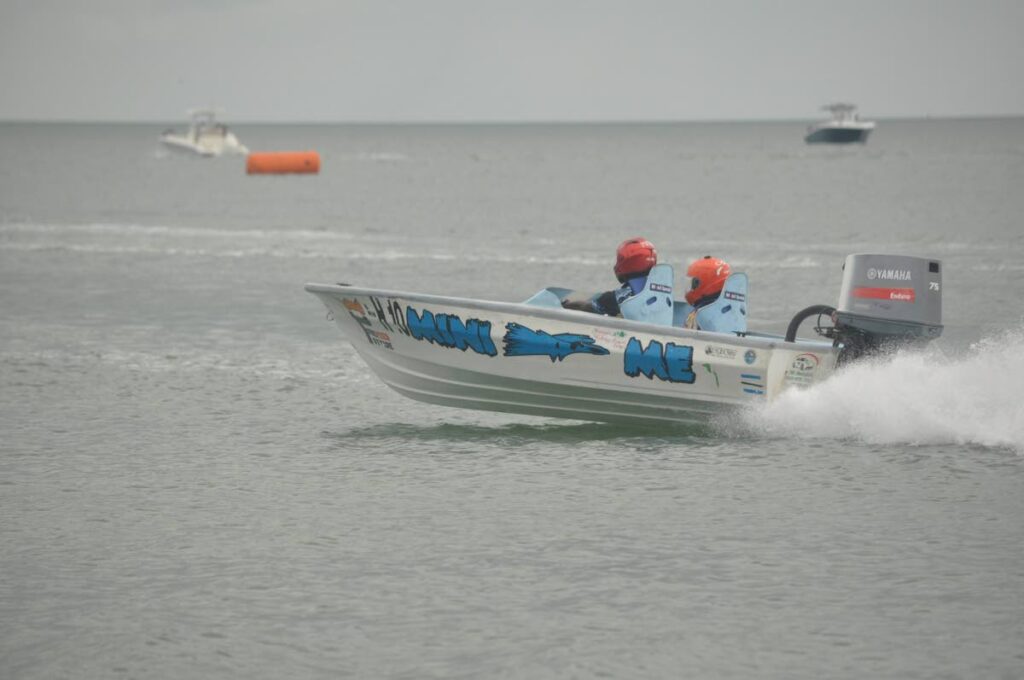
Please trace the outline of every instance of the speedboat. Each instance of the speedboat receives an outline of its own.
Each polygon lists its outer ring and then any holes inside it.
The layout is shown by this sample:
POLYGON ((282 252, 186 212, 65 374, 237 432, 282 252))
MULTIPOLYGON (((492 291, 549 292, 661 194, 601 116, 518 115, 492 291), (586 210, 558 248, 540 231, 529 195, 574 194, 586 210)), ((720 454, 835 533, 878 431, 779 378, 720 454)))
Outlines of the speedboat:
POLYGON ((228 128, 215 117, 221 112, 216 109, 193 109, 188 111, 191 119, 188 130, 183 134, 171 129, 165 130, 160 137, 160 141, 166 146, 172 149, 191 152, 206 157, 215 157, 227 153, 247 154, 248 150, 228 128))
POLYGON ((941 274, 938 260, 898 255, 857 254, 846 257, 839 306, 815 305, 795 314, 784 336, 747 330, 747 275, 733 272, 716 301, 698 310, 673 297, 673 269, 665 263, 651 270, 644 288, 621 304, 622 318, 564 309, 561 302, 578 294, 567 288, 545 288, 524 302, 501 302, 336 284, 307 283, 305 289, 320 299, 332 319, 373 372, 398 393, 422 402, 462 408, 604 422, 699 424, 723 410, 773 399, 786 390, 803 388, 822 381, 845 364, 894 347, 924 344, 941 334, 941 274), (814 316, 817 338, 797 338, 801 324, 814 316), (695 313, 700 330, 684 327, 688 314, 695 313))
POLYGON ((809 127, 805 139, 807 144, 822 143, 844 144, 849 143, 866 143, 868 136, 875 126, 875 122, 861 120, 856 112, 856 106, 848 103, 835 103, 821 107, 822 109, 831 112, 832 116, 829 120, 817 123, 809 127))

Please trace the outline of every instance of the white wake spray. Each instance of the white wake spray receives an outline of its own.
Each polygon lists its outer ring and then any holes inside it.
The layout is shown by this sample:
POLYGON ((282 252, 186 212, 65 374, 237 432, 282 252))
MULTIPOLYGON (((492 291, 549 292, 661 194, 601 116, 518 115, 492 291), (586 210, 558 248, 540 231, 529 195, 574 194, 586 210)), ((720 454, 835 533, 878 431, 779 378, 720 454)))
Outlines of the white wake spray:
POLYGON ((977 342, 959 356, 949 358, 934 350, 921 353, 904 353, 847 367, 822 383, 808 389, 786 391, 774 401, 744 413, 745 427, 763 435, 820 438, 848 438, 876 444, 971 444, 994 447, 1009 447, 1024 454, 1024 331, 1020 330, 977 342))

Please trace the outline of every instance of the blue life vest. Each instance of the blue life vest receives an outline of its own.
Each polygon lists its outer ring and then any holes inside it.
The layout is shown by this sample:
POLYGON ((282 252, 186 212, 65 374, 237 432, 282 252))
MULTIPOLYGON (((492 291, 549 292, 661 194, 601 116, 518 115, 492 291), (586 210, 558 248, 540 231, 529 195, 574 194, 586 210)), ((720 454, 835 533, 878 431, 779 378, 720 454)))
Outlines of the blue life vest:
POLYGON ((651 268, 641 289, 630 296, 632 290, 623 289, 626 294, 619 302, 621 313, 625 319, 660 325, 671 326, 673 321, 673 301, 672 297, 674 273, 671 265, 661 264, 651 268))
MULTIPOLYGON (((719 296, 712 302, 696 310, 696 318, 697 328, 701 330, 725 333, 746 333, 747 329, 748 280, 746 273, 734 273, 728 277, 719 296)), ((672 325, 686 327, 686 319, 695 309, 690 305, 679 304, 672 325)))

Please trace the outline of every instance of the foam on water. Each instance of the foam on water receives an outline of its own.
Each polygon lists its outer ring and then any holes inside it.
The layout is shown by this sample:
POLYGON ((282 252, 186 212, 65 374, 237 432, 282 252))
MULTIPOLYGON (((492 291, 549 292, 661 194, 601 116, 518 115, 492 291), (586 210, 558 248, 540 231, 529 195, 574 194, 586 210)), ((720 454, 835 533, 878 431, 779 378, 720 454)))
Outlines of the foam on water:
MULTIPOLYGON (((451 252, 445 243, 431 245, 429 239, 401 238, 408 248, 397 248, 386 245, 392 237, 386 234, 284 229, 224 229, 220 228, 104 223, 62 224, 0 223, 0 236, 7 235, 8 239, 0 239, 0 251, 32 252, 59 251, 92 254, 130 255, 135 254, 177 257, 255 258, 398 261, 409 260, 448 261, 459 259, 462 255, 451 252)), ((519 264, 608 266, 608 255, 590 256, 571 253, 539 256, 504 252, 500 243, 489 250, 481 249, 474 254, 474 261, 519 264)))
POLYGON ((948 357, 935 350, 919 353, 903 353, 881 360, 863 362, 840 371, 827 381, 808 389, 787 391, 770 403, 744 413, 744 427, 759 435, 829 439, 844 438, 879 444, 949 444, 1009 447, 1024 455, 1024 400, 1020 397, 1024 384, 1024 328, 974 343, 960 356, 948 357))
POLYGON ((149 225, 129 223, 118 223, 100 222, 72 224, 21 222, 0 223, 0 233, 21 234, 55 234, 61 236, 74 235, 131 237, 173 236, 185 238, 204 238, 229 237, 238 239, 267 240, 286 238, 297 240, 351 240, 355 238, 372 238, 372 235, 358 234, 350 232, 307 229, 227 229, 212 227, 195 227, 176 225, 149 225))

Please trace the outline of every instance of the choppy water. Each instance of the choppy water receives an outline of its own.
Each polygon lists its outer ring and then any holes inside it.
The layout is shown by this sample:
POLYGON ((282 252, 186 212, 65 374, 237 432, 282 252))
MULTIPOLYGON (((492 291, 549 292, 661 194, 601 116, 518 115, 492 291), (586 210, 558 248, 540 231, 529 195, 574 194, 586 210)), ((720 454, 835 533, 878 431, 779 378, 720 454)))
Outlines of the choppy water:
POLYGON ((1024 120, 883 122, 864 148, 804 147, 801 124, 474 126, 250 126, 237 132, 252 149, 319 149, 324 167, 317 177, 247 177, 240 158, 201 160, 165 154, 156 144, 159 126, 0 125, 0 678, 354 677, 587 677, 968 678, 1024 676, 1024 329, 1024 191, 1024 120), (943 259, 946 333, 928 352, 859 366, 816 388, 692 431, 661 432, 443 409, 404 400, 371 375, 301 284, 340 281, 503 300, 521 300, 542 286, 609 287, 612 251, 623 237, 646 234, 676 266, 709 252, 750 273, 752 326, 780 333, 794 312, 812 303, 835 303, 846 253, 904 251, 943 259))

